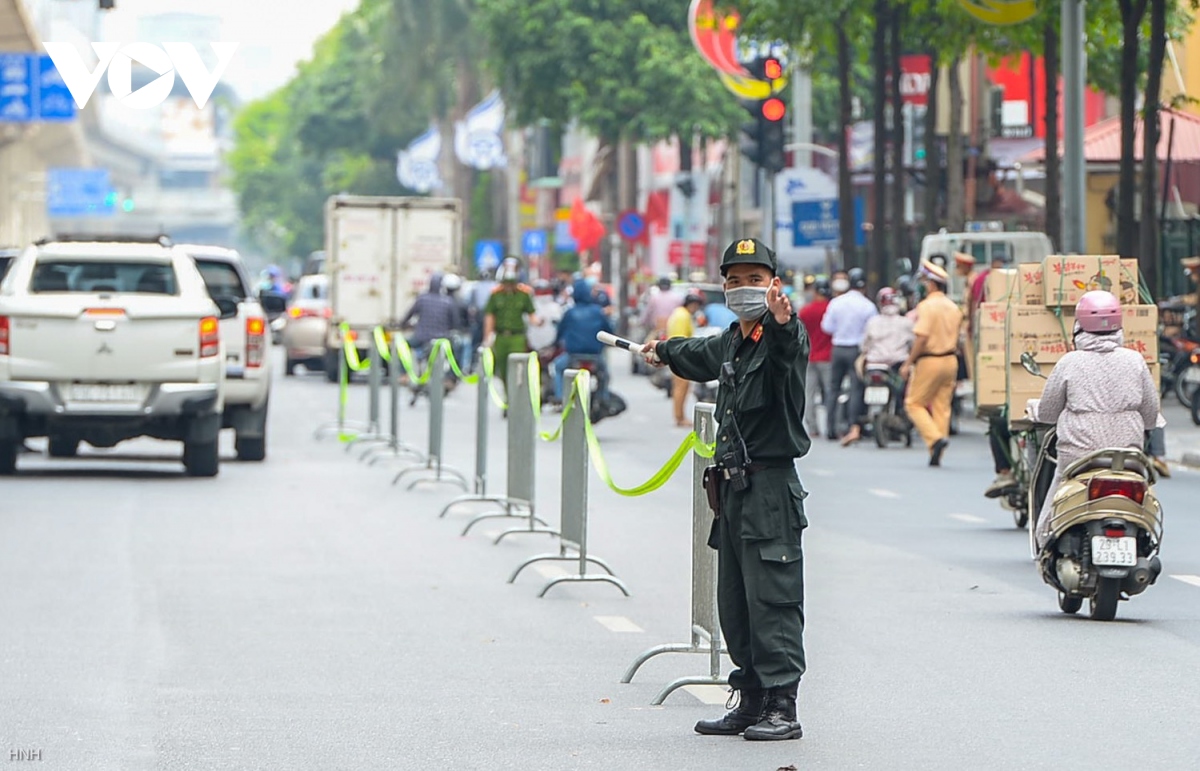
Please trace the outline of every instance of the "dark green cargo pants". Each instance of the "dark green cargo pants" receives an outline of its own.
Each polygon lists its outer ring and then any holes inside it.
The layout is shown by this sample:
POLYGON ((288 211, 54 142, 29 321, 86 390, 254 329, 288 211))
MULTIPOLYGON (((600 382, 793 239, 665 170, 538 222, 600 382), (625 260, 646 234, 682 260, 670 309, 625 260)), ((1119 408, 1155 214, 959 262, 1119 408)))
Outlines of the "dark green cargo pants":
POLYGON ((719 525, 718 578, 718 604, 722 633, 731 658, 737 668, 730 673, 729 682, 734 689, 787 687, 798 683, 806 668, 803 641, 804 616, 803 607, 804 582, 801 537, 807 522, 803 510, 804 491, 794 469, 765 469, 751 476, 749 490, 733 492, 726 483, 722 488, 723 510, 719 525))

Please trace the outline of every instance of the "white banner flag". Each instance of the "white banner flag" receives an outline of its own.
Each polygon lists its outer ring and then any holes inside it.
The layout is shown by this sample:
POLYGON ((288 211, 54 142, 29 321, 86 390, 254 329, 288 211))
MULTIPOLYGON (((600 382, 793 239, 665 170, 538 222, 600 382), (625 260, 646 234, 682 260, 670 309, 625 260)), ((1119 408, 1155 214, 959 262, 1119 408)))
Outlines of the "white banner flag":
POLYGON ((442 181, 438 165, 441 149, 441 136, 436 126, 432 126, 429 130, 412 141, 407 149, 398 152, 397 175, 400 183, 410 189, 420 193, 428 193, 442 187, 442 181))
POLYGON ((506 167, 506 160, 503 139, 505 120, 505 106, 498 89, 469 111, 465 119, 456 123, 455 142, 456 155, 463 164, 479 170, 486 170, 506 167))

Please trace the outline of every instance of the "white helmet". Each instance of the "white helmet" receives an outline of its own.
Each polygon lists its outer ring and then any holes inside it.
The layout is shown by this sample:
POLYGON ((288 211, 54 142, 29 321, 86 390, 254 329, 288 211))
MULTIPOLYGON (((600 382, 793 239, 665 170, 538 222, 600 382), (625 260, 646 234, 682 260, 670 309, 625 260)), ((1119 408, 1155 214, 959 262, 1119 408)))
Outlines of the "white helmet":
POLYGON ((451 294, 460 289, 462 285, 462 279, 456 274, 447 274, 442 281, 442 289, 447 294, 451 294))

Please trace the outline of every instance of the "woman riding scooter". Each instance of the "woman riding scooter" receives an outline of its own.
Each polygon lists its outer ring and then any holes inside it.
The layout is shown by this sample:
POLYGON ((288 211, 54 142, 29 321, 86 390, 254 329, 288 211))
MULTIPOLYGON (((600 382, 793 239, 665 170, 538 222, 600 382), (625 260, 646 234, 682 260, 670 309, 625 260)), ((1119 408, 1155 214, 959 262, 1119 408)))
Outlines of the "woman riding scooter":
POLYGON ((1159 394, 1148 367, 1140 354, 1123 347, 1122 310, 1118 299, 1107 291, 1091 291, 1081 296, 1076 309, 1074 331, 1074 350, 1064 355, 1052 371, 1045 385, 1041 399, 1029 401, 1030 417, 1037 422, 1057 425, 1057 462, 1054 477, 1039 515, 1037 529, 1037 547, 1044 548, 1048 536, 1049 513, 1053 495, 1061 480, 1061 470, 1091 453, 1110 448, 1143 448, 1146 432, 1155 428, 1160 408, 1159 394))

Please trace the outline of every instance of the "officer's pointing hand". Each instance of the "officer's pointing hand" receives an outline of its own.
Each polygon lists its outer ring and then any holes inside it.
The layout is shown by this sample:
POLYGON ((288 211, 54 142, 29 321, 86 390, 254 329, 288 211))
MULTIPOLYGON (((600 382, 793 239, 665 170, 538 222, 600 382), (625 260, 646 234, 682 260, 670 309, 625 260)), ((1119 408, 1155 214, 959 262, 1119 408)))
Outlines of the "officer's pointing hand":
POLYGON ((790 299, 782 291, 780 287, 773 285, 768 288, 766 300, 769 311, 779 324, 785 324, 790 320, 792 313, 792 307, 790 299))

